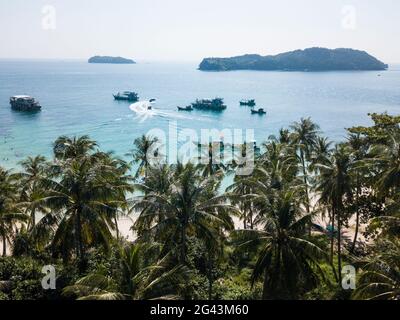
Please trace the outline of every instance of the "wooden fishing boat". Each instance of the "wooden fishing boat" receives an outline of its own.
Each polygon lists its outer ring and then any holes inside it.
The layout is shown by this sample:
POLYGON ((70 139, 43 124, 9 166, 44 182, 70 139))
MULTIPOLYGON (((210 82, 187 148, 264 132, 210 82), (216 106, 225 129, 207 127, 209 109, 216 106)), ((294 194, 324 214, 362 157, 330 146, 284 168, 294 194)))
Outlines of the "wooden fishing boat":
POLYGON ((257 110, 252 109, 251 112, 253 114, 265 115, 266 113, 266 111, 262 108, 261 108, 257 110))

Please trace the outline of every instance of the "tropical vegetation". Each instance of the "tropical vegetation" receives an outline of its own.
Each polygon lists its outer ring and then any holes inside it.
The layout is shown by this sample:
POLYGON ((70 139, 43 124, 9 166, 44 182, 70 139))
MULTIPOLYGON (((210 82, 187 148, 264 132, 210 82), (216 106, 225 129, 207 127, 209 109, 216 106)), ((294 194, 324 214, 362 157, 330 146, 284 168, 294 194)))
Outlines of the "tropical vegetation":
MULTIPOLYGON (((0 300, 49 299, 113 300, 120 299, 230 299, 234 300, 265 299, 269 300, 360 299, 400 300, 400 117, 386 114, 372 114, 373 126, 349 128, 347 140, 334 143, 323 136, 319 126, 310 119, 302 119, 265 140, 260 152, 255 152, 254 167, 250 175, 239 175, 239 163, 190 162, 167 165, 158 149, 160 144, 157 138, 145 135, 135 140, 127 162, 110 152, 104 152, 89 136, 73 137, 62 136, 54 142, 52 160, 39 155, 24 160, 13 171, 0 167, 0 300), (42 286, 43 266, 54 265, 56 272, 56 290, 45 290, 42 286), (349 266, 355 269, 354 277, 350 279, 344 268, 349 266), (121 226, 132 220, 128 234, 121 226), (226 179, 233 176, 233 182, 226 186, 226 179), (355 285, 350 288, 344 285, 352 281, 355 285)), ((209 156, 221 149, 209 147, 209 156)))

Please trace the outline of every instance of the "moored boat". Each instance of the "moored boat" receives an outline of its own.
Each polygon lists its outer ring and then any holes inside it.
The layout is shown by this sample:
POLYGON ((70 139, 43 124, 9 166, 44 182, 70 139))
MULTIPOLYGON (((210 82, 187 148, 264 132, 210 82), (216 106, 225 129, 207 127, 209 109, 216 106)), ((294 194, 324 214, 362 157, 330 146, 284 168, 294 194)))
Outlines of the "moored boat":
POLYGON ((253 114, 258 114, 262 115, 266 114, 266 111, 262 108, 261 108, 257 110, 252 109, 251 112, 253 114))
POLYGON ((37 101, 32 97, 25 95, 15 95, 17 96, 10 97, 10 104, 12 109, 17 111, 32 112, 39 111, 41 110, 41 106, 38 101, 37 101))
POLYGON ((132 92, 126 91, 122 93, 118 93, 115 95, 113 95, 115 100, 120 101, 138 102, 139 101, 139 97, 137 93, 136 92, 132 92))
POLYGON ((204 99, 200 100, 198 99, 193 103, 191 104, 192 108, 197 109, 203 110, 218 111, 222 111, 226 109, 227 107, 224 103, 223 99, 221 98, 216 98, 211 100, 209 99, 204 99))
POLYGON ((240 101, 240 105, 243 106, 249 106, 254 107, 256 104, 255 100, 253 99, 249 100, 244 100, 240 101))
POLYGON ((194 110, 192 106, 190 104, 189 106, 183 107, 178 106, 177 109, 178 107, 178 111, 192 111, 194 110))

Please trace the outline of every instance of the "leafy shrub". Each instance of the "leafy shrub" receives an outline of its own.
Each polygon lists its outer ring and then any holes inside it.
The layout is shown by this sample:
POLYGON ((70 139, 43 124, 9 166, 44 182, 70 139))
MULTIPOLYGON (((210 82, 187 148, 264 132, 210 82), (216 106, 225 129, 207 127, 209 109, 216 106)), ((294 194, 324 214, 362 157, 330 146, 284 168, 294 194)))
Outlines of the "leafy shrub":
POLYGON ((251 273, 252 273, 250 269, 244 269, 237 275, 229 277, 227 276, 216 281, 215 286, 215 290, 214 294, 216 299, 225 300, 256 300, 261 298, 262 288, 262 283, 256 283, 252 289, 251 284, 251 273))
POLYGON ((16 281, 15 283, 15 287, 12 291, 12 298, 15 300, 41 300, 45 299, 46 294, 41 285, 41 283, 39 279, 30 279, 28 280, 16 281))
POLYGON ((9 296, 6 294, 0 291, 0 301, 9 300, 10 300, 9 296))

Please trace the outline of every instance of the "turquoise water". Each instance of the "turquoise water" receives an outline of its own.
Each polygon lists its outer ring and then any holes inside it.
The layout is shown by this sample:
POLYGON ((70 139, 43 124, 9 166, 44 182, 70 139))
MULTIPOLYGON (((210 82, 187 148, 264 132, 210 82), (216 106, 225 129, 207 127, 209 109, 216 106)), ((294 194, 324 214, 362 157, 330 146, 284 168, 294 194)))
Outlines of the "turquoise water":
POLYGON ((303 117, 311 117, 332 140, 341 140, 345 135, 345 128, 355 125, 365 125, 371 123, 366 113, 379 112, 400 113, 400 66, 392 66, 388 72, 325 72, 321 73, 244 71, 221 73, 198 72, 196 63, 145 63, 134 65, 112 65, 90 64, 78 61, 2 61, 0 63, 0 166, 13 167, 26 156, 40 154, 51 156, 51 144, 59 135, 78 135, 87 134, 98 141, 103 150, 113 151, 122 158, 131 148, 135 138, 155 128, 167 130, 169 122, 176 121, 179 130, 189 128, 197 130, 208 128, 223 129, 254 129, 256 139, 261 142, 284 126, 303 117), (142 122, 130 108, 128 103, 113 101, 112 93, 126 90, 137 91, 143 99, 157 98, 154 115, 142 122), (190 113, 178 112, 176 106, 185 106, 197 98, 212 98, 218 96, 225 98, 228 109, 221 113, 194 111, 190 113), (25 114, 12 111, 9 106, 9 97, 17 94, 28 94, 38 99, 43 107, 42 112, 35 114, 25 114), (251 115, 248 107, 240 107, 238 101, 246 98, 255 98, 259 107, 265 108, 268 112, 266 117, 251 115))

